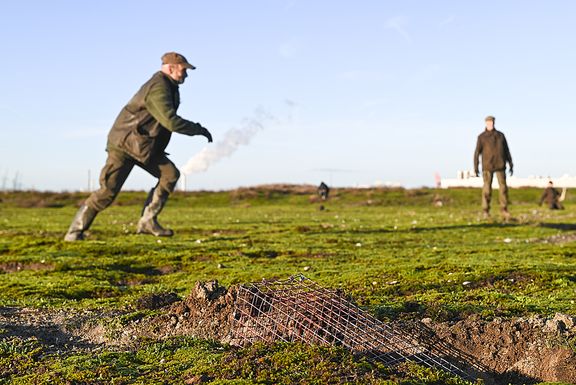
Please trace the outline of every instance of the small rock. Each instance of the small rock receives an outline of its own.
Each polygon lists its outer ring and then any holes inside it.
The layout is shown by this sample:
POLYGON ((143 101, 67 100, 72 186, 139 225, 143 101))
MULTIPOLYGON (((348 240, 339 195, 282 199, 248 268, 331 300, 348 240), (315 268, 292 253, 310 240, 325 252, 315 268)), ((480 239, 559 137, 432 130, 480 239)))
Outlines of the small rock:
POLYGON ((565 326, 562 322, 554 319, 549 319, 551 320, 546 321, 543 331, 549 333, 561 333, 565 326))
POLYGON ((227 289, 219 285, 218 281, 214 280, 207 282, 197 282, 194 289, 195 294, 196 298, 200 299, 209 300, 213 300, 227 293, 227 289))
POLYGON ((207 376, 203 374, 201 375, 195 375, 185 380, 185 384, 190 385, 201 384, 206 383, 210 381, 210 378, 207 376))
POLYGON ((559 323, 564 326, 565 329, 573 329, 576 324, 576 320, 572 317, 568 315, 560 313, 556 313, 553 319, 559 323))

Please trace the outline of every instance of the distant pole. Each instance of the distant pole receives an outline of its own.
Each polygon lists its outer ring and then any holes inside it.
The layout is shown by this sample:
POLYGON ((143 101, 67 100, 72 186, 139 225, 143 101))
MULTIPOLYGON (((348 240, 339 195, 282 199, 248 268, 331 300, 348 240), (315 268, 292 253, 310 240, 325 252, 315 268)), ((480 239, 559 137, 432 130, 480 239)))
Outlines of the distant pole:
POLYGON ((92 187, 91 184, 91 171, 92 170, 88 169, 88 178, 87 191, 90 192, 91 192, 92 187))
POLYGON ((18 181, 19 177, 19 172, 17 171, 14 177, 13 182, 13 190, 15 191, 19 190, 19 185, 18 181))

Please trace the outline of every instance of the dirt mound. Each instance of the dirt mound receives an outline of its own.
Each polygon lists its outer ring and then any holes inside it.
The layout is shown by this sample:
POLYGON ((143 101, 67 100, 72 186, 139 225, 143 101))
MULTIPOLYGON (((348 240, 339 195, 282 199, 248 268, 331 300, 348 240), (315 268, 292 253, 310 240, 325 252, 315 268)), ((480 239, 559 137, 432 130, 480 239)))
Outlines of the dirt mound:
POLYGON ((158 293, 146 294, 139 298, 136 302, 136 308, 141 310, 148 309, 159 309, 166 306, 170 305, 180 300, 176 293, 169 292, 171 293, 158 293))
MULTIPOLYGON (((576 318, 558 313, 553 319, 538 316, 505 320, 499 319, 488 321, 473 317, 458 322, 448 323, 434 323, 427 318, 421 322, 420 334, 423 340, 428 340, 430 347, 437 347, 438 353, 448 353, 467 363, 471 375, 481 378, 488 384, 533 383, 544 381, 561 381, 576 384, 576 351, 570 348, 576 346, 576 318)), ((172 305, 168 311, 171 322, 169 334, 184 334, 233 344, 238 335, 233 317, 234 304, 238 288, 225 289, 214 282, 198 283, 187 298, 183 301, 172 305)))
MULTIPOLYGON (((160 340, 175 336, 187 336, 218 341, 224 343, 236 343, 238 325, 234 319, 234 306, 238 290, 237 286, 227 289, 219 285, 217 281, 198 282, 188 296, 181 301, 174 293, 146 295, 135 303, 139 309, 154 309, 153 315, 147 315, 143 312, 111 312, 107 313, 87 311, 70 312, 62 310, 56 311, 12 308, 0 308, 0 338, 15 336, 27 338, 33 337, 50 346, 53 352, 69 352, 73 350, 96 351, 100 349, 119 349, 123 350, 136 348, 141 339, 160 340)), ((455 357, 466 364, 468 373, 484 380, 486 384, 528 384, 542 381, 576 383, 576 318, 566 315, 558 314, 551 319, 538 316, 510 319, 497 319, 488 321, 473 317, 456 322, 436 323, 429 319, 414 322, 409 325, 393 324, 395 329, 407 328, 437 354, 448 357, 455 357)))
MULTIPOLYGON (((161 339, 173 336, 191 336, 196 338, 212 340, 228 343, 232 340, 234 331, 233 318, 235 291, 234 287, 229 290, 219 285, 217 281, 209 282, 197 282, 190 294, 183 300, 172 303, 162 314, 142 319, 137 319, 125 326, 120 339, 115 342, 121 345, 130 345, 140 337, 161 339)), ((139 299, 138 303, 143 302, 147 303, 151 301, 139 299)), ((173 299, 172 295, 168 296, 169 300, 173 299)))
POLYGON ((576 353, 574 346, 576 339, 576 319, 568 315, 556 314, 554 318, 548 319, 538 316, 527 318, 517 318, 509 320, 497 319, 490 322, 480 320, 474 317, 454 323, 434 324, 428 320, 422 321, 434 330, 439 340, 450 346, 469 362, 473 362, 477 368, 476 374, 488 383, 532 383, 546 381, 576 383, 576 353))
MULTIPOLYGON (((417 329, 422 338, 434 350, 441 354, 447 354, 467 363, 471 375, 481 378, 488 384, 533 383, 544 381, 561 381, 576 384, 576 350, 569 348, 576 345, 576 318, 558 313, 554 318, 535 317, 487 321, 474 317, 451 323, 434 323, 429 318, 422 321, 417 329)), ((152 330, 157 337, 179 335, 189 335, 199 338, 215 340, 226 343, 235 343, 238 335, 234 318, 234 304, 238 289, 234 287, 227 290, 215 281, 204 283, 199 282, 183 301, 174 303, 165 314, 155 318, 148 323, 144 322, 138 325, 138 330, 147 334, 152 330)))

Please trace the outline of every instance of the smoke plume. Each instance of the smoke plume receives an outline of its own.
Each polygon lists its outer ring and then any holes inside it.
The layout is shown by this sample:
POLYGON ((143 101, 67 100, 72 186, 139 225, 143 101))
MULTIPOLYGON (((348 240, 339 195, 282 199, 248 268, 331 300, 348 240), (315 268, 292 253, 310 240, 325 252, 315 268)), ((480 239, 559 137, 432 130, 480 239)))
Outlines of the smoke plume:
POLYGON ((206 171, 211 165, 232 154, 242 145, 247 145, 257 133, 265 127, 265 125, 276 120, 272 115, 260 108, 257 108, 252 117, 244 119, 240 127, 231 129, 225 133, 223 139, 207 146, 189 160, 180 170, 185 174, 196 173, 206 171))

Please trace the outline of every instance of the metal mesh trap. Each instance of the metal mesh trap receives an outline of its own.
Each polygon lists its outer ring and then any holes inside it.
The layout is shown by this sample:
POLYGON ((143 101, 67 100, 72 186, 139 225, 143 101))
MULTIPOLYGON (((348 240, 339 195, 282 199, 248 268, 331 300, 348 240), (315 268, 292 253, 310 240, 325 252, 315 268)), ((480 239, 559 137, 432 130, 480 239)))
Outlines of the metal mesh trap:
POLYGON ((467 374, 444 358, 432 352, 421 344, 415 334, 410 331, 389 325, 375 318, 346 299, 340 291, 324 288, 300 274, 286 280, 268 281, 241 285, 238 290, 233 317, 237 323, 237 337, 241 344, 263 341, 303 342, 309 344, 344 346, 356 354, 363 355, 372 360, 379 361, 388 366, 394 366, 402 362, 411 361, 425 366, 437 368, 466 379, 470 379, 467 374))

